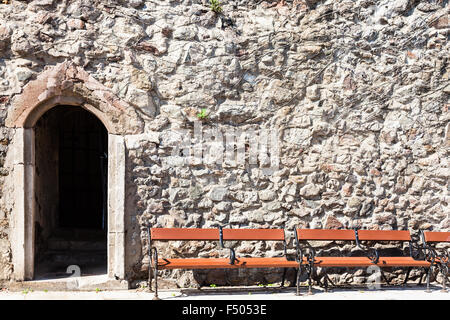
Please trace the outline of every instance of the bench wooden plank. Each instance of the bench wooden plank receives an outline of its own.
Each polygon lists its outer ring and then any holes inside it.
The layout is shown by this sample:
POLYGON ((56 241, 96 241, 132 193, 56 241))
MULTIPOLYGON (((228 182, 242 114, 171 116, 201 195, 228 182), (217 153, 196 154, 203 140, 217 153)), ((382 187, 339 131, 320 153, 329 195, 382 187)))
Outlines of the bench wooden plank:
POLYGON ((284 257, 274 257, 258 258, 238 258, 238 265, 242 268, 298 268, 299 264, 295 261, 288 260, 284 257))
POLYGON ((384 267, 430 267, 430 262, 423 260, 416 260, 411 257, 380 257, 377 266, 384 267))
POLYGON ((350 241, 355 240, 355 234, 354 230, 346 229, 296 229, 298 240, 335 240, 350 241))
POLYGON ((238 268, 291 268, 289 267, 298 268, 298 262, 294 261, 290 261, 283 257, 274 257, 272 258, 268 257, 266 258, 240 258, 233 264, 229 264, 230 260, 225 258, 196 258, 184 259, 180 258, 170 259, 158 259, 158 269, 210 269, 223 268, 227 269, 238 268))
POLYGON ((368 241, 410 241, 411 239, 410 232, 407 230, 358 230, 358 236, 359 240, 368 241))
POLYGON ((424 233, 425 241, 428 242, 450 242, 450 232, 437 232, 425 231, 424 233))
MULTIPOLYGON (((315 257, 314 265, 321 267, 367 267, 375 265, 368 257, 315 257)), ((429 267, 431 263, 423 260, 415 260, 410 257, 380 257, 378 262, 376 265, 380 267, 429 267)))
POLYGON ((314 265, 321 267, 367 267, 371 265, 374 265, 368 257, 323 257, 319 256, 314 258, 314 265))
POLYGON ((211 229, 189 228, 151 228, 151 239, 154 240, 199 240, 199 241, 203 240, 220 241, 219 229, 211 229))
POLYGON ((270 240, 277 241, 282 241, 285 239, 284 230, 282 229, 223 229, 223 240, 251 240, 272 241, 270 240))
POLYGON ((228 268, 230 259, 225 258, 176 258, 172 259, 158 259, 158 269, 205 269, 224 268, 228 268))

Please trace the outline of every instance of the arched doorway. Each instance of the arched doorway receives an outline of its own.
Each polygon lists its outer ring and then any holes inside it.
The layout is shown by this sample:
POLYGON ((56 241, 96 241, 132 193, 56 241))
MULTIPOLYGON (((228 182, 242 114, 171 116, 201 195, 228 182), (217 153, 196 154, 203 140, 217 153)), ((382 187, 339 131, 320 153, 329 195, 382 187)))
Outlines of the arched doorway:
POLYGON ((36 180, 35 129, 37 121, 48 111, 58 106, 81 107, 97 117, 108 130, 107 214, 107 277, 103 277, 108 284, 109 288, 126 286, 126 209, 126 153, 125 136, 144 133, 144 122, 136 110, 130 105, 116 96, 112 90, 96 80, 80 67, 69 60, 48 68, 25 86, 22 93, 16 99, 5 120, 5 126, 14 129, 14 135, 8 151, 12 173, 5 180, 5 184, 11 187, 11 240, 12 262, 14 267, 13 278, 20 281, 35 279, 36 235, 35 221, 38 204, 36 200, 36 180))
POLYGON ((67 267, 76 266, 82 275, 107 274, 107 206, 108 132, 100 120, 92 113, 78 106, 59 105, 45 112, 39 119, 34 127, 35 139, 35 200, 36 204, 34 224, 35 244, 35 279, 48 278, 68 277, 67 267))

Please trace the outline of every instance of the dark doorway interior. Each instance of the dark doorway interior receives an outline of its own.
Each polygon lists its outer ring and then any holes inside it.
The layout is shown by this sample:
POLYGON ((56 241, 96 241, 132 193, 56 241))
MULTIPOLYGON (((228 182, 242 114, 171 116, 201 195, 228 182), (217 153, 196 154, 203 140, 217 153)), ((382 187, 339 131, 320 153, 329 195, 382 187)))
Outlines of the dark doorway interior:
POLYGON ((106 218, 106 178, 107 162, 105 161, 107 153, 107 137, 106 130, 98 119, 92 114, 80 108, 66 111, 61 118, 59 133, 59 195, 60 199, 59 218, 59 226, 65 228, 75 228, 104 230, 106 218))
POLYGON ((107 205, 106 201, 107 191, 107 130, 96 116, 80 107, 68 106, 57 106, 44 114, 35 126, 36 181, 36 193, 35 244, 36 278, 51 278, 68 277, 67 268, 72 265, 78 266, 82 275, 106 273, 107 249, 107 205))

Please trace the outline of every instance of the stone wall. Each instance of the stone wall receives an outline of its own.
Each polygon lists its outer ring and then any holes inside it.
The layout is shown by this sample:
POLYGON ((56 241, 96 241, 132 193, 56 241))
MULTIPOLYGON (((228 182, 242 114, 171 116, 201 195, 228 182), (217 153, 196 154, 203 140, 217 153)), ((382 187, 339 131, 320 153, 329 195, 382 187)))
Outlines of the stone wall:
MULTIPOLYGON (((128 279, 144 279, 147 266, 146 227, 216 227, 220 225, 235 227, 285 228, 290 236, 296 227, 321 228, 419 229, 446 230, 450 229, 449 208, 449 156, 450 136, 449 113, 449 82, 448 1, 383 0, 331 1, 222 1, 222 14, 213 13, 206 0, 164 1, 75 0, 71 1, 36 0, 0 5, 0 242, 0 277, 8 279, 12 272, 8 233, 12 203, 5 194, 10 168, 4 162, 15 128, 5 127, 5 120, 26 85, 48 68, 67 61, 74 63, 132 107, 145 125, 144 133, 125 136, 127 152, 126 255, 128 279), (180 142, 179 128, 193 133, 195 121, 200 121, 204 129, 215 128, 223 132, 276 128, 279 141, 279 169, 267 175, 261 162, 244 166, 196 164, 178 167, 172 151, 180 142), (199 120, 200 109, 206 109, 206 117, 199 120)), ((161 248, 165 254, 189 256, 214 256, 222 253, 216 244, 175 244, 161 248)), ((222 272, 196 273, 171 272, 180 285, 217 282, 227 276, 222 272)), ((275 243, 244 243, 235 247, 238 254, 280 254, 283 248, 275 243)), ((251 270, 250 275, 236 272, 235 276, 261 282, 275 282, 272 272, 259 277, 251 270)), ((353 280, 344 274, 342 281, 353 280)))

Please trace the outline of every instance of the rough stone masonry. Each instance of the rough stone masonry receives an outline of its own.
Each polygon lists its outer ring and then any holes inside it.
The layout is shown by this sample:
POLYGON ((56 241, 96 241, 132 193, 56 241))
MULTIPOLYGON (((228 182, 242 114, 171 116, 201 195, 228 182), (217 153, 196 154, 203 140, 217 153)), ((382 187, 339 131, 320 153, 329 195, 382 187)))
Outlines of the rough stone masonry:
MULTIPOLYGON (((13 180, 14 156, 11 145, 19 130, 19 121, 34 101, 43 102, 62 94, 81 97, 113 123, 109 130, 125 140, 125 269, 124 278, 131 282, 145 279, 148 267, 146 227, 182 227, 285 228, 292 242, 292 232, 296 227, 394 229, 449 231, 450 226, 449 193, 450 102, 448 23, 449 8, 447 0, 341 0, 221 1, 222 13, 212 11, 208 0, 102 0, 37 0, 31 1, 15 0, 0 4, 0 279, 14 279, 14 260, 11 242, 15 191, 13 180), (225 132, 239 129, 244 131, 277 128, 279 147, 279 167, 268 175, 262 163, 234 166, 226 163, 178 165, 172 151, 180 143, 179 128, 193 132, 197 120, 205 130, 212 128, 225 132), (59 79, 56 85, 47 79, 59 79)), ((209 272, 165 271, 166 285, 248 284, 278 282, 280 273, 257 270, 236 272, 218 270, 209 272)), ((176 242, 161 246, 161 256, 210 257, 222 254, 216 243, 186 243, 176 242)), ((275 243, 243 242, 234 246, 238 255, 276 255, 282 253, 282 246, 275 243)), ((362 283, 366 274, 362 271, 339 273, 337 283, 362 283)), ((336 244, 322 242, 323 250, 336 250, 336 244)), ((401 277, 398 270, 392 270, 391 278, 401 277)))

